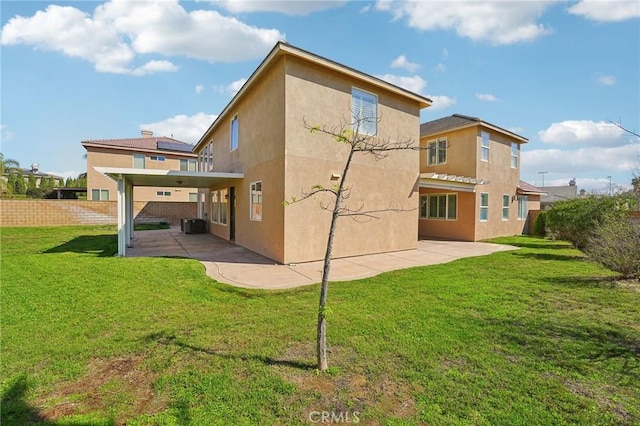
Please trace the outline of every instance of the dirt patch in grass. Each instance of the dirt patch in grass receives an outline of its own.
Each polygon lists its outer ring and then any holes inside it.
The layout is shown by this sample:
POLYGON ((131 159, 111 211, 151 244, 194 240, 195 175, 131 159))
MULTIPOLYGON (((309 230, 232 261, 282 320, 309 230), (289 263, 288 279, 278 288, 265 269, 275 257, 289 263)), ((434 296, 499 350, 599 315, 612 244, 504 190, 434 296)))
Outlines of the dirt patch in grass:
POLYGON ((615 389, 595 389, 578 380, 570 379, 565 379, 564 384, 570 391, 574 393, 592 400, 596 401, 599 406, 605 410, 615 415, 620 422, 620 424, 630 424, 633 419, 629 412, 626 411, 622 405, 611 400, 608 396, 615 394, 615 389))
POLYGON ((165 410, 168 403, 167 399, 154 393, 153 384, 157 374, 151 373, 143 367, 143 356, 132 356, 107 359, 94 359, 88 364, 86 374, 75 381, 61 384, 55 391, 35 401, 36 405, 43 408, 39 412, 40 420, 53 421, 67 416, 100 412, 107 414, 117 414, 117 421, 123 425, 126 418, 142 414, 152 414, 165 410))
MULTIPOLYGON (((409 384, 398 380, 385 373, 371 373, 349 370, 349 366, 355 365, 356 354, 345 348, 331 347, 329 357, 330 365, 342 366, 321 374, 312 368, 296 368, 281 364, 276 368, 283 379, 295 385, 298 391, 293 398, 303 400, 304 412, 300 413, 301 418, 308 419, 312 412, 329 412, 344 416, 356 414, 361 419, 366 419, 366 424, 377 424, 373 418, 382 415, 399 418, 409 418, 417 415, 416 405, 412 395, 413 390, 409 384)), ((315 345, 311 343, 290 347, 281 358, 293 365, 309 365, 315 358, 315 345)))

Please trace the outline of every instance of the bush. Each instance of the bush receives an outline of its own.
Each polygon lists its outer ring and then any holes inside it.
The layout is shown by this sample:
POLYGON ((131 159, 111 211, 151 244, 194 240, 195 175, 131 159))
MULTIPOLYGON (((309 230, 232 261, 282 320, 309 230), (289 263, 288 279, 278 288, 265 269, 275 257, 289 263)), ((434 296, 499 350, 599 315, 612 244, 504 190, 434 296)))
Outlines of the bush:
POLYGON ((596 227, 604 222, 605 217, 611 220, 623 219, 627 217, 627 212, 631 210, 635 204, 635 200, 629 197, 619 195, 614 197, 596 196, 590 196, 586 198, 577 198, 555 203, 545 214, 546 231, 549 237, 570 241, 576 248, 582 250, 586 247, 587 241, 596 227))
POLYGON ((606 217, 604 221, 595 227, 592 235, 588 238, 585 252, 590 259, 599 263, 611 270, 621 273, 626 278, 636 278, 640 277, 640 224, 634 224, 627 218, 620 219, 618 218, 606 217))
POLYGON ((539 237, 543 237, 546 235, 545 232, 546 225, 545 212, 540 212, 535 221, 533 229, 533 233, 534 235, 539 237))

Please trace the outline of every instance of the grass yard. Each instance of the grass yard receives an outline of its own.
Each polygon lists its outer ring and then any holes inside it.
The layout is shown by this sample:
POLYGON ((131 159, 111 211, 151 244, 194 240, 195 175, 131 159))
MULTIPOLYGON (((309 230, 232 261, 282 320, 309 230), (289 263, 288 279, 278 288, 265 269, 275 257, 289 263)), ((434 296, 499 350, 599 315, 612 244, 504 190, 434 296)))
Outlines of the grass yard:
POLYGON ((434 266, 391 272, 370 279, 332 284, 329 293, 330 372, 322 374, 315 372, 314 344, 318 286, 275 292, 244 290, 217 283, 206 276, 198 261, 170 258, 113 258, 117 243, 113 227, 60 227, 56 228, 3 228, 1 238, 1 425, 24 424, 233 425, 318 424, 323 412, 333 412, 334 419, 364 424, 495 425, 640 425, 640 287, 637 282, 616 282, 610 272, 587 261, 567 244, 523 237, 499 239, 521 249, 434 266))

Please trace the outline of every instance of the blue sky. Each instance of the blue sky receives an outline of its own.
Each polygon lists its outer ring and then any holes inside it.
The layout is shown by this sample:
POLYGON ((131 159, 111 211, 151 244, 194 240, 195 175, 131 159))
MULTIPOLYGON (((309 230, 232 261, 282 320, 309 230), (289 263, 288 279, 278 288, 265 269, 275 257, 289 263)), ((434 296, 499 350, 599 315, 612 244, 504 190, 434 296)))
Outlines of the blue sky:
POLYGON ((37 161, 42 170, 68 177, 86 171, 80 140, 137 137, 142 129, 194 143, 279 39, 383 79, 434 99, 433 106, 422 111, 422 122, 457 113, 471 115, 526 136, 530 142, 523 147, 521 178, 535 185, 563 185, 575 177, 579 187, 591 191, 606 191, 609 184, 628 186, 635 170, 640 167, 640 141, 608 123, 611 119, 638 133, 640 129, 640 1, 452 1, 446 2, 366 1, 136 1, 114 0, 106 2, 65 2, 3 1, 1 5, 1 149, 5 157, 17 159, 24 168, 37 161))

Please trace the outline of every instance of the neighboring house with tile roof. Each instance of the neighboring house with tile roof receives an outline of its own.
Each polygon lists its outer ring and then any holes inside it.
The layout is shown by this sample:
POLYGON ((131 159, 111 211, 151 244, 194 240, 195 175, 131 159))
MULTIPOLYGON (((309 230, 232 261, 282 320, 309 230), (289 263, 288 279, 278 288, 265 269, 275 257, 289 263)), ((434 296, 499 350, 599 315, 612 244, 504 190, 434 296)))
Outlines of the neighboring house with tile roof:
MULTIPOLYGON (((96 171, 95 167, 120 167, 146 169, 196 171, 196 156, 192 151, 193 145, 167 137, 154 137, 152 131, 142 130, 140 138, 86 140, 81 142, 82 146, 86 149, 87 167, 87 199, 104 201, 115 200, 117 190, 115 181, 96 171)), ((197 188, 152 186, 148 187, 141 186, 134 189, 134 201, 197 201, 197 188)))
POLYGON ((503 236, 521 234, 528 229, 527 219, 529 210, 539 210, 542 191, 520 180, 520 159, 521 145, 529 141, 524 137, 476 117, 456 114, 424 123, 420 127, 420 139, 423 150, 420 161, 420 204, 419 235, 425 237, 474 241, 503 236))

